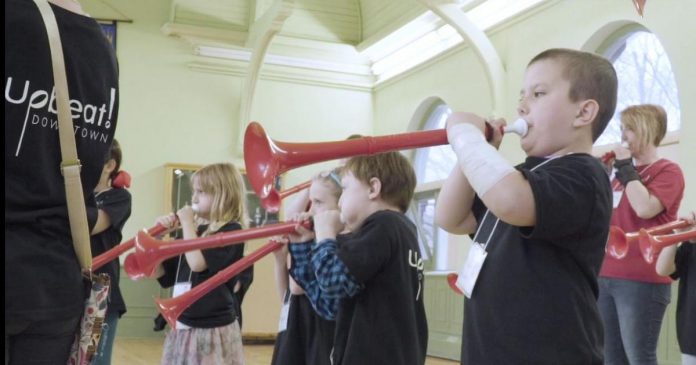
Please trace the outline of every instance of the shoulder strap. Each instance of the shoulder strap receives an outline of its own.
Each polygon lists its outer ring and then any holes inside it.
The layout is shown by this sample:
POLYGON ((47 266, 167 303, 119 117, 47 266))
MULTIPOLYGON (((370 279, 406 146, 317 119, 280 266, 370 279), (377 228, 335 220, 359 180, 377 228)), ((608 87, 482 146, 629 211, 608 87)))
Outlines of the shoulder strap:
POLYGON ((90 239, 82 185, 80 177, 81 164, 78 158, 71 114, 69 107, 69 99, 68 86, 65 71, 64 57, 56 18, 47 0, 34 0, 39 9, 46 27, 50 47, 56 95, 59 125, 59 132, 62 161, 60 167, 64 177, 69 218, 74 248, 79 262, 82 269, 91 270, 92 254, 91 256, 90 239))

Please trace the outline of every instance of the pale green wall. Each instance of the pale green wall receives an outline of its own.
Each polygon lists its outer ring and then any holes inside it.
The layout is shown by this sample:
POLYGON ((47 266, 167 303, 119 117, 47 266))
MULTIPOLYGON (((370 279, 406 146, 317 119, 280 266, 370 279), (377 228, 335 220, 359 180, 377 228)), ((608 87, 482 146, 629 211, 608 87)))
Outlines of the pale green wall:
MULTIPOLYGON (((239 107, 243 81, 241 77, 193 71, 186 64, 195 60, 189 45, 183 40, 163 35, 159 28, 166 22, 170 4, 166 0, 134 1, 120 1, 117 6, 121 12, 134 19, 134 23, 118 23, 118 53, 121 75, 121 103, 117 136, 124 152, 124 167, 133 177, 132 193, 134 205, 133 213, 124 230, 126 236, 133 235, 138 229, 152 225, 154 218, 162 213, 164 195, 162 189, 164 178, 162 166, 168 162, 203 164, 219 161, 231 161, 243 166, 237 144, 239 129, 239 107)), ((260 121, 271 137, 278 140, 303 142, 342 139, 352 133, 372 133, 372 111, 371 96, 368 92, 268 81, 262 78, 257 87, 257 94, 250 119, 260 121)), ((292 173, 287 178, 288 184, 305 178, 292 173)))
MULTIPOLYGON (((203 164, 221 161, 232 161, 242 168, 241 149, 238 145, 240 100, 243 81, 242 77, 194 71, 186 65, 201 58, 192 55, 191 46, 181 39, 165 36, 160 30, 170 12, 170 0, 124 0, 117 3, 118 10, 133 19, 133 23, 119 23, 117 39, 120 73, 120 112, 116 135, 124 152, 124 167, 132 176, 133 213, 124 230, 124 237, 133 237, 138 229, 152 226, 156 217, 164 213, 164 163, 178 163, 203 164)), ((257 97, 252 107, 251 120, 260 121, 271 137, 279 141, 307 142, 343 139, 353 133, 372 134, 372 97, 370 92, 265 80, 263 74, 257 86, 257 97)), ((244 332, 249 333, 276 333, 280 305, 276 297, 271 259, 266 259, 256 265, 255 280, 244 304, 244 332)), ((157 284, 151 281, 130 282, 124 274, 122 284, 131 308, 122 321, 119 332, 126 336, 152 336, 151 328, 152 296, 159 295, 157 284)), ((307 180, 310 174, 331 165, 327 163, 294 170, 285 177, 286 186, 307 180)), ((261 242, 250 242, 248 250, 258 248, 261 242)))

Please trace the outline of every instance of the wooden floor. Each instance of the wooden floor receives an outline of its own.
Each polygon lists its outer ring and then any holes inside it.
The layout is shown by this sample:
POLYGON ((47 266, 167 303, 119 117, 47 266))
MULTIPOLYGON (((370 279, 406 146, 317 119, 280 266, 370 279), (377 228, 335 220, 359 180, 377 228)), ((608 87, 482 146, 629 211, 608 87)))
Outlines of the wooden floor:
MULTIPOLYGON (((163 346, 163 339, 158 338, 136 339, 117 338, 114 345, 112 361, 112 365, 153 365, 160 364, 160 360, 163 346)), ((270 365, 273 349, 273 345, 245 345, 244 348, 246 361, 246 365, 270 365)), ((449 365, 458 364, 458 362, 434 358, 428 358, 425 365, 449 365)))

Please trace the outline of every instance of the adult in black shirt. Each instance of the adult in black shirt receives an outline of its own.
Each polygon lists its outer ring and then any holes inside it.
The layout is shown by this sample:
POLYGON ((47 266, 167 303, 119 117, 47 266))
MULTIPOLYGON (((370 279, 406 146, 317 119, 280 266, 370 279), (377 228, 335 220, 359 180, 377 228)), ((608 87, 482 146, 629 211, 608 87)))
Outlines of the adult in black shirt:
MULTIPOLYGON (((67 211, 64 182, 60 169, 60 152, 53 75, 47 33, 37 6, 29 0, 5 0, 5 311, 5 354, 10 364, 66 363, 75 331, 84 306, 85 288, 73 246, 67 211)), ((118 114, 118 75, 115 54, 96 21, 83 14, 77 2, 58 1, 51 5, 56 17, 63 47, 78 156, 81 161, 81 174, 90 229, 98 217, 95 202, 90 198, 100 176, 105 158, 112 141, 118 114)))

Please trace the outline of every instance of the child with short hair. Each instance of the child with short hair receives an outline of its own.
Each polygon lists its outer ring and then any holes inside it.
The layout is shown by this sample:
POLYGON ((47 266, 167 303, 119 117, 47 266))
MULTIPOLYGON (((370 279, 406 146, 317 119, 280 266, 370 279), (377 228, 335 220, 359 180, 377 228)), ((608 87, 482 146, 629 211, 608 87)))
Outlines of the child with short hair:
MULTIPOLYGON (((233 277, 229 282, 212 290, 184 311, 178 319, 176 328, 167 333, 161 364, 166 365, 226 364, 243 365, 244 361, 237 298, 234 291, 239 289, 233 277)), ((242 176, 236 167, 229 163, 219 163, 206 166, 195 172, 191 179, 193 192, 191 204, 180 208, 176 215, 172 214, 158 218, 156 222, 166 227, 173 227, 177 219, 183 230, 183 238, 188 239, 241 229, 247 224, 245 187, 242 176)), ((198 285, 243 257, 244 243, 214 248, 190 251, 177 257, 164 261, 158 271, 160 284, 164 287, 174 286, 173 296, 180 295, 198 285)))
MULTIPOLYGON (((617 76, 612 64, 604 58, 590 53, 566 49, 550 49, 535 56, 527 66, 517 112, 529 124, 529 132, 521 139, 521 146, 528 156, 524 163, 513 168, 496 150, 502 136, 496 127, 492 146, 486 142, 483 133, 484 119, 472 114, 454 113, 447 121, 447 137, 459 161, 442 187, 436 206, 436 223, 451 233, 476 234, 459 280, 468 297, 465 301, 461 362, 465 364, 576 364, 581 365, 602 364, 602 324, 596 302, 598 294, 597 277, 604 255, 612 207, 609 180, 600 162, 590 155, 593 141, 597 139, 614 113, 617 95, 617 76)), ((501 119, 493 124, 505 124, 501 119)))
POLYGON ((343 168, 341 181, 343 190, 339 203, 340 211, 328 210, 314 215, 314 226, 317 245, 312 247, 311 235, 299 226, 297 235, 291 238, 292 242, 303 242, 289 245, 292 258, 291 275, 304 289, 313 306, 320 315, 328 319, 336 318, 336 329, 332 359, 333 364, 379 364, 422 365, 425 361, 428 331, 423 301, 423 263, 420 255, 415 226, 404 214, 413 196, 416 180, 413 168, 405 157, 396 152, 351 158, 343 168), (350 234, 338 235, 344 229, 350 230, 350 234))

